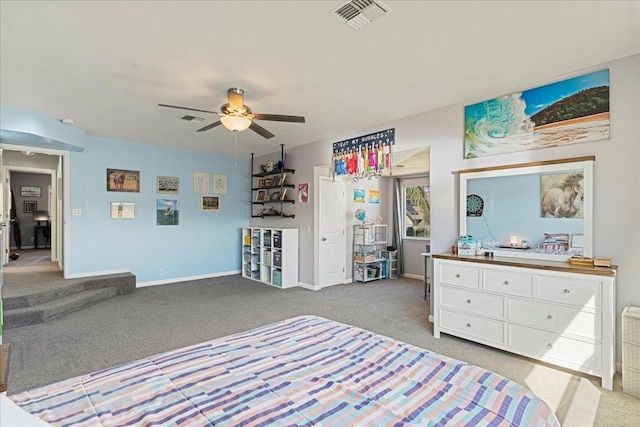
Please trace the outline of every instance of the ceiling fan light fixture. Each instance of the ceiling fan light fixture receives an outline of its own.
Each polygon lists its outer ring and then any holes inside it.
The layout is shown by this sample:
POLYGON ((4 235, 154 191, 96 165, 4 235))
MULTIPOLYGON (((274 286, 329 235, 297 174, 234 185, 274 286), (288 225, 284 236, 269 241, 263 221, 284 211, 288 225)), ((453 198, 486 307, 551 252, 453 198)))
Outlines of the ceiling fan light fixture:
POLYGON ((245 130, 249 128, 251 124, 251 120, 247 118, 242 116, 232 115, 228 115, 226 116, 222 116, 220 119, 224 127, 231 131, 236 131, 240 132, 245 130))

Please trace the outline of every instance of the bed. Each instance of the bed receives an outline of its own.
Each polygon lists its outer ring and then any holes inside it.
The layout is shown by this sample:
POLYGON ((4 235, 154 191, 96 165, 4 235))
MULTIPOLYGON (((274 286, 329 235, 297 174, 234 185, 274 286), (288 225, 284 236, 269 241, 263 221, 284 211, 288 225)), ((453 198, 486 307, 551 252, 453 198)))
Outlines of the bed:
POLYGON ((413 426, 475 425, 484 426, 559 426, 558 421, 550 408, 527 389, 497 374, 363 329, 314 316, 300 316, 251 330, 154 356, 10 396, 17 405, 54 426, 305 426, 353 426, 358 425, 413 426))

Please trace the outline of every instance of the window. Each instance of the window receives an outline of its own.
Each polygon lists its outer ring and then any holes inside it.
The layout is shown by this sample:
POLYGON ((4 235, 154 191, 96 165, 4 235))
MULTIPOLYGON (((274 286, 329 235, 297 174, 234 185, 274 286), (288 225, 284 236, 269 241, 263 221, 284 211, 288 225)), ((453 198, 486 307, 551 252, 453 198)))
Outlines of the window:
POLYGON ((430 239, 430 194, 428 185, 421 185, 409 184, 403 186, 404 210, 403 222, 404 238, 409 238, 430 239))

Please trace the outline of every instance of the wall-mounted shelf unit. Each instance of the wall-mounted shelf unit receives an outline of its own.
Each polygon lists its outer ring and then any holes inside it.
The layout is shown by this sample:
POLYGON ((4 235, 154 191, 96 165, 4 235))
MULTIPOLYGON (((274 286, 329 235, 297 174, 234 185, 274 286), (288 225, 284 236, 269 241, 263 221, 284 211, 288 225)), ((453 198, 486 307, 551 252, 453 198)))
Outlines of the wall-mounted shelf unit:
MULTIPOLYGON (((295 173, 295 169, 287 169, 283 167, 284 163, 284 145, 281 143, 281 156, 280 163, 281 167, 276 170, 253 173, 251 177, 251 217, 256 218, 274 217, 289 218, 295 218, 294 214, 285 213, 285 206, 294 204, 293 190, 296 185, 287 183, 287 177, 295 173)), ((252 152, 251 157, 251 170, 254 171, 254 155, 252 152)))
POLYGON ((281 288, 298 286, 298 229, 266 228, 247 227, 242 229, 242 273, 243 277, 281 288))

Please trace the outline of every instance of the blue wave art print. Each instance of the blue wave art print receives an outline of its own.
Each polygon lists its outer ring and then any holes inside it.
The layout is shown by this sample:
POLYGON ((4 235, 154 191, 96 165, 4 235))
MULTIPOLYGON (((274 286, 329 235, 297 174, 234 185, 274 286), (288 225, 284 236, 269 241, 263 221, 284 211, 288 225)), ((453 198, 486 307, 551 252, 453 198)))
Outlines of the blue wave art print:
POLYGON ((609 138, 609 70, 607 69, 533 89, 504 96, 465 107, 465 158, 469 158, 550 147, 583 142, 595 141, 609 138))

